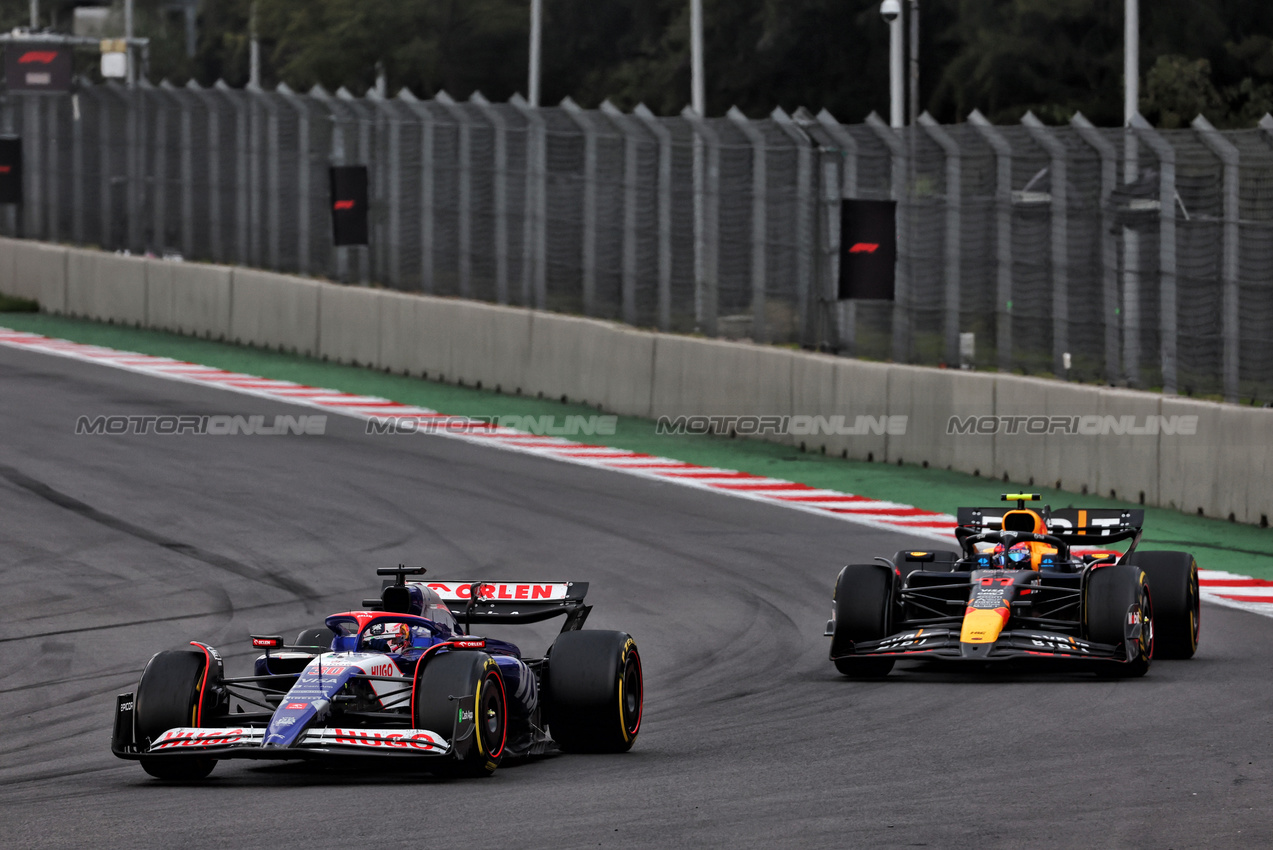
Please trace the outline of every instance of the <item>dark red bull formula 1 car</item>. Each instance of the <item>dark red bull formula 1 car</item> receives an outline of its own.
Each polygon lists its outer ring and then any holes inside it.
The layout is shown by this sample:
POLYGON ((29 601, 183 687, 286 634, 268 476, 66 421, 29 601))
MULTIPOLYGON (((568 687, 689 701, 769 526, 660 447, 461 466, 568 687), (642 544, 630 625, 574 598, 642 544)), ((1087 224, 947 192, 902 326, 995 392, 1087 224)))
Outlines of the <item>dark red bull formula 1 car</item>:
POLYGON ((1198 647, 1200 604, 1198 566, 1192 554, 1170 551, 1136 551, 1143 527, 1143 510, 1026 508, 1041 497, 1035 494, 1006 494, 1001 499, 1018 501, 1016 509, 962 508, 957 512, 959 551, 903 551, 872 564, 852 564, 841 569, 833 594, 833 614, 824 631, 831 639, 830 657, 840 672, 852 678, 881 678, 899 661, 920 660, 978 663, 1009 661, 1053 662, 1110 675, 1132 677, 1145 675, 1153 658, 1191 658, 1198 647), (1107 548, 1121 541, 1131 541, 1125 552, 1107 548))
POLYGON ((333 759, 348 755, 418 759, 420 768, 439 774, 479 776, 491 774, 504 758, 523 758, 554 750, 619 753, 632 747, 642 724, 643 684, 640 658, 633 638, 619 631, 580 630, 591 608, 584 604, 587 583, 407 581, 407 576, 424 574, 424 568, 400 567, 377 570, 390 577, 380 599, 364 600, 362 609, 327 616, 324 627, 302 631, 293 646, 285 646, 281 636, 252 636, 253 645, 263 650, 251 676, 226 677, 220 654, 212 646, 192 641, 192 649, 160 652, 148 662, 135 692, 118 696, 111 742, 114 755, 139 761, 144 770, 157 778, 190 780, 206 777, 220 759, 333 759), (474 627, 537 622, 564 615, 564 625, 545 657, 527 657, 512 643, 474 635, 474 627))

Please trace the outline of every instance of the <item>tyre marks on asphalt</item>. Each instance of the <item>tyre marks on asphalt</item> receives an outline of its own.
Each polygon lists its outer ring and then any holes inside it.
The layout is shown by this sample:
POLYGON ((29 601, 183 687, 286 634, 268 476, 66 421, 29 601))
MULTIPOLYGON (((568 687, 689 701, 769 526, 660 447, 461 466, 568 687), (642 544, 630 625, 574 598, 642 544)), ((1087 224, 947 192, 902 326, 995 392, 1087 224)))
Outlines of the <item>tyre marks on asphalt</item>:
MULTIPOLYGON (((950 544, 955 517, 898 503, 728 469, 705 467, 678 460, 530 433, 474 421, 373 396, 365 396, 240 373, 162 357, 55 339, 32 333, 0 328, 0 345, 79 360, 171 380, 217 387, 225 390, 318 409, 363 420, 391 418, 430 434, 661 481, 832 517, 870 527, 906 532, 950 544)), ((1204 600, 1273 617, 1273 582, 1223 572, 1202 570, 1199 577, 1204 600)), ((295 580, 252 568, 219 555, 154 536, 150 541, 182 554, 266 583, 283 582, 303 597, 314 592, 290 587, 295 580)), ((118 529, 148 539, 149 532, 124 523, 118 529)), ((105 514, 84 513, 97 521, 123 523, 105 514)))

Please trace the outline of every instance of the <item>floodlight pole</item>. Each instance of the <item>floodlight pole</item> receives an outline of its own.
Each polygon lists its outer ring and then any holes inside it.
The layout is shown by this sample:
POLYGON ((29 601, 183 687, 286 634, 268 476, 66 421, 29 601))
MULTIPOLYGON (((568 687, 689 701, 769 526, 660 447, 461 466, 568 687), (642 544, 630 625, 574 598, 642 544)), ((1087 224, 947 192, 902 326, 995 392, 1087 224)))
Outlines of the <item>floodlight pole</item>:
POLYGON ((127 60, 126 65, 126 83, 131 88, 135 83, 136 79, 135 64, 133 54, 134 22, 134 0, 125 0, 124 10, 125 14, 125 39, 127 60))
MULTIPOLYGON (((1132 227, 1123 227, 1124 270, 1122 315, 1123 333, 1123 377, 1133 387, 1139 383, 1140 307, 1140 242, 1138 232, 1132 227)), ((1138 114, 1139 86, 1139 0, 1125 0, 1124 77, 1125 92, 1124 117, 1125 123, 1124 182, 1133 183, 1139 177, 1138 144, 1132 125, 1133 118, 1138 114)), ((1160 204, 1171 203, 1170 199, 1160 197, 1160 204)))
POLYGON ((528 102, 531 107, 537 108, 540 104, 540 82, 541 60, 542 30, 542 0, 531 0, 531 16, 529 58, 528 102))
POLYGON ((706 106, 705 101, 703 30, 703 23, 702 0, 691 0, 691 32, 692 108, 701 117, 705 117, 706 106))
POLYGON ((909 7, 910 52, 909 61, 910 106, 909 113, 909 124, 913 126, 917 123, 919 112, 919 0, 910 0, 909 7))
POLYGON ((249 84, 254 87, 260 87, 260 53, 256 22, 256 3, 252 1, 249 11, 249 60, 250 64, 249 73, 249 84))
POLYGON ((904 40, 902 16, 900 14, 888 23, 890 34, 890 125, 894 128, 904 127, 905 94, 904 73, 904 40))
POLYGON ((1139 76, 1139 0, 1125 0, 1125 57, 1124 68, 1125 90, 1125 126, 1130 127, 1132 119, 1138 112, 1139 76))

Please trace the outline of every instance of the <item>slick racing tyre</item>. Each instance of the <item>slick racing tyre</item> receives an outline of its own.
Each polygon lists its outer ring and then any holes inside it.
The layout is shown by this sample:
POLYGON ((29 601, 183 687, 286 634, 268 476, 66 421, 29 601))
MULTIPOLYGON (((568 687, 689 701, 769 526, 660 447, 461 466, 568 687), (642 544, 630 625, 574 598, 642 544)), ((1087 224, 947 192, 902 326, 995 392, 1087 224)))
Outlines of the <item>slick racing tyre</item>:
POLYGON ((891 626, 894 589, 894 573, 885 566, 876 564, 857 564, 844 567, 837 580, 834 592, 834 628, 831 647, 831 656, 838 671, 852 679, 871 679, 886 676, 894 665, 894 659, 877 657, 856 657, 852 655, 854 642, 878 640, 888 636, 891 626))
POLYGON ((625 752, 633 746, 640 729, 643 706, 643 680, 640 658, 634 640, 625 633, 617 631, 569 631, 558 635, 549 653, 546 676, 546 704, 550 734, 562 749, 576 752, 609 753, 625 752))
POLYGON ((1119 646, 1126 645, 1133 610, 1139 618, 1140 637, 1134 650, 1135 656, 1131 661, 1114 664, 1101 670, 1106 674, 1123 677, 1141 677, 1148 671, 1154 652, 1154 614, 1149 585, 1144 570, 1127 564, 1094 569, 1088 581, 1085 598, 1085 620, 1088 637, 1095 642, 1119 646))
MULTIPOLYGON (((147 745, 168 729, 199 726, 200 692, 204 682, 205 655, 199 651, 179 650, 159 652, 146 665, 136 692, 134 719, 137 739, 147 745)), ((160 756, 140 759, 141 767, 152 777, 170 780, 197 780, 209 776, 215 765, 215 759, 199 756, 160 756)))
POLYGON ((1198 646, 1200 624, 1200 600, 1198 568, 1194 557, 1190 553, 1170 551, 1132 552, 1129 563, 1141 568, 1147 576, 1154 602, 1155 657, 1169 659, 1190 659, 1195 653, 1198 646))
POLYGON ((429 730, 451 740, 455 759, 433 759, 430 764, 438 773, 457 776, 480 777, 492 774, 502 759, 507 739, 508 715, 507 696, 497 663, 487 653, 470 651, 449 651, 423 661, 417 666, 413 692, 413 720, 415 728, 429 730))
POLYGON ((333 640, 333 632, 328 628, 325 626, 305 629, 298 633, 295 646, 306 648, 318 649, 324 652, 329 651, 333 640))

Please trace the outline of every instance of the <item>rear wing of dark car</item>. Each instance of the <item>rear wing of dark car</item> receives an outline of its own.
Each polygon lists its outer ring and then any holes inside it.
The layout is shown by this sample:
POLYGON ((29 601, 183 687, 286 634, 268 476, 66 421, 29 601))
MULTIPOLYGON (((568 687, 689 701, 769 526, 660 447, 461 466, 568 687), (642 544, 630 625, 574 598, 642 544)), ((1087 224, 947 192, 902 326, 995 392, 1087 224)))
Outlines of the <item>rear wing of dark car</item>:
MULTIPOLYGON (((1140 509, 1094 508, 1069 508, 1052 510, 1046 507, 1038 511, 1048 528, 1050 534, 1071 545, 1099 545, 1136 536, 1144 526, 1144 511, 1140 509)), ((1001 529, 1003 515, 1014 508, 1005 504, 991 508, 958 508, 957 521, 960 526, 987 531, 1001 529)))

